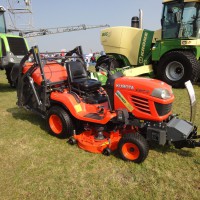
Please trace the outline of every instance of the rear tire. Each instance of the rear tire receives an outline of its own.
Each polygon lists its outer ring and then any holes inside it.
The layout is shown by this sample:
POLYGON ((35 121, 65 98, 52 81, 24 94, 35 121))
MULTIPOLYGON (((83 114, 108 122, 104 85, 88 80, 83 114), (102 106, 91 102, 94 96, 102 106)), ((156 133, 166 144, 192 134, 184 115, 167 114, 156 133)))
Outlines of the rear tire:
POLYGON ((131 161, 137 163, 141 163, 145 160, 148 155, 149 147, 146 140, 145 140, 143 136, 138 133, 126 133, 120 140, 118 146, 118 150, 120 155, 123 160, 127 161, 131 161))
POLYGON ((60 107, 57 106, 53 106, 49 111, 47 117, 47 124, 48 130, 50 134, 59 138, 65 138, 69 137, 73 135, 74 126, 71 119, 69 115, 65 110, 60 107))
POLYGON ((172 51, 163 56, 160 60, 157 69, 157 74, 159 79, 165 82, 175 88, 183 88, 186 81, 190 80, 193 82, 197 81, 197 80, 199 76, 200 69, 200 65, 197 60, 193 53, 185 51, 172 51))
POLYGON ((10 83, 10 87, 15 88, 16 88, 17 84, 17 81, 12 81, 11 77, 11 73, 12 69, 11 67, 8 67, 5 69, 6 73, 5 72, 9 85, 10 83))

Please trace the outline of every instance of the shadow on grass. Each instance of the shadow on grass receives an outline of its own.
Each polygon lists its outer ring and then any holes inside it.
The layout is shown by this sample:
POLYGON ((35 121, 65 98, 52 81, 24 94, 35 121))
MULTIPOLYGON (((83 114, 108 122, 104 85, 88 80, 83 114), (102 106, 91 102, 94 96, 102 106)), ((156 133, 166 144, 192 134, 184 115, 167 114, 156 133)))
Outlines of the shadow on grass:
POLYGON ((12 114, 12 116, 17 120, 21 119, 19 120, 27 121, 35 125, 40 127, 43 130, 47 132, 46 124, 44 119, 38 115, 36 115, 36 114, 29 111, 24 110, 26 109, 20 109, 22 108, 14 107, 16 108, 11 108, 7 109, 8 112, 12 114))
POLYGON ((12 88, 8 83, 0 83, 0 92, 12 92, 10 91, 16 92, 16 88, 12 88))
POLYGON ((170 147, 169 145, 163 146, 156 144, 151 144, 150 147, 151 150, 154 150, 160 153, 165 154, 170 152, 173 153, 180 155, 178 156, 187 157, 193 157, 194 155, 195 154, 188 149, 177 149, 173 146, 171 145, 170 147))
MULTIPOLYGON (((15 107, 16 108, 11 108, 7 109, 8 112, 12 114, 13 117, 17 120, 22 120, 27 121, 37 126, 38 126, 47 133, 52 136, 50 133, 48 133, 46 125, 45 120, 43 119, 38 115, 29 111, 15 107)), ((182 157, 193 157, 194 155, 194 153, 188 149, 177 149, 173 146, 163 146, 156 144, 151 143, 149 146, 150 150, 156 151, 162 154, 173 153, 177 154, 182 157)), ((112 151, 112 155, 116 157, 116 158, 120 158, 120 156, 117 150, 113 152, 112 151)), ((200 162, 200 161, 197 162, 199 162, 198 165, 200 162)))
MULTIPOLYGON (((149 148, 151 150, 161 153, 161 154, 174 153, 182 157, 193 157, 195 156, 193 152, 192 152, 188 149, 189 150, 185 149, 177 149, 173 146, 164 146, 153 144, 151 144, 149 148)), ((113 152, 112 151, 112 155, 119 159, 121 159, 121 158, 118 151, 117 150, 113 152)), ((196 164, 200 164, 200 161, 196 161, 196 164)))

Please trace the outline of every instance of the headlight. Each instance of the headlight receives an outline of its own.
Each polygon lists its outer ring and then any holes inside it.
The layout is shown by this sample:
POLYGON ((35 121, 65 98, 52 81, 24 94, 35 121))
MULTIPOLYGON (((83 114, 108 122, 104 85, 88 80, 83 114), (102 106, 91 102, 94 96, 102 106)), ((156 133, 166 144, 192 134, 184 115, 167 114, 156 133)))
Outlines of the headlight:
POLYGON ((14 58, 10 58, 10 62, 14 63, 13 62, 15 61, 14 58))
POLYGON ((14 63, 15 62, 14 55, 12 52, 9 52, 9 62, 14 63))
POLYGON ((159 88, 155 88, 157 89, 154 89, 151 95, 151 96, 156 97, 162 99, 169 99, 171 96, 170 92, 166 89, 159 88))

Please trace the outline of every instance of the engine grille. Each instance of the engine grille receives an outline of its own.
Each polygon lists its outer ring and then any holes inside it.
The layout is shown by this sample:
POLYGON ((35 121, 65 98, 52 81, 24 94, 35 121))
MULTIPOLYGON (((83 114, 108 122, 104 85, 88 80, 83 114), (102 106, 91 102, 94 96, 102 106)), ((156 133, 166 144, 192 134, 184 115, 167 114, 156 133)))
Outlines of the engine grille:
POLYGON ((23 38, 7 37, 8 42, 10 47, 10 51, 15 55, 23 55, 27 54, 27 48, 25 42, 23 38))
MULTIPOLYGON (((149 114, 151 114, 150 108, 149 105, 148 99, 143 98, 135 96, 131 96, 132 102, 133 103, 135 108, 142 112, 149 114)), ((155 107, 157 112, 159 116, 163 116, 167 114, 171 111, 172 107, 172 103, 168 104, 165 104, 155 103, 155 107)))
POLYGON ((135 96, 132 96, 131 98, 135 108, 136 108, 142 112, 149 114, 151 114, 148 101, 147 99, 135 96))
POLYGON ((159 116, 163 116, 167 114, 171 111, 172 107, 172 103, 168 104, 163 104, 155 103, 155 105, 157 112, 159 116))

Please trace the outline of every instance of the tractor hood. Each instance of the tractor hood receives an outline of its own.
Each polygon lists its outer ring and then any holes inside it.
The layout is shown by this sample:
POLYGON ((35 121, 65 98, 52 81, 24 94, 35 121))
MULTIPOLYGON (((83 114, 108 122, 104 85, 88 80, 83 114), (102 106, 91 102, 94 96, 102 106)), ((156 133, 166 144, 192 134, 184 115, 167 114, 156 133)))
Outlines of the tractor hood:
POLYGON ((114 87, 115 109, 119 109, 124 108, 126 109, 136 117, 140 119, 146 119, 156 121, 162 121, 168 118, 171 113, 172 106, 173 100, 174 102, 174 97, 171 86, 161 81, 153 79, 146 78, 132 77, 120 77, 115 80, 114 87))
POLYGON ((116 89, 124 90, 128 90, 140 93, 146 95, 150 95, 150 97, 155 89, 167 90, 168 91, 170 96, 172 96, 173 95, 172 88, 171 86, 167 84, 162 81, 157 80, 148 78, 132 77, 120 77, 122 78, 118 78, 115 82, 115 85, 116 89))

